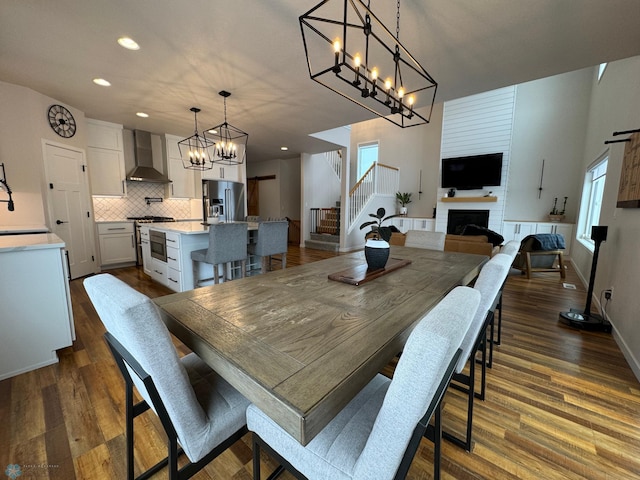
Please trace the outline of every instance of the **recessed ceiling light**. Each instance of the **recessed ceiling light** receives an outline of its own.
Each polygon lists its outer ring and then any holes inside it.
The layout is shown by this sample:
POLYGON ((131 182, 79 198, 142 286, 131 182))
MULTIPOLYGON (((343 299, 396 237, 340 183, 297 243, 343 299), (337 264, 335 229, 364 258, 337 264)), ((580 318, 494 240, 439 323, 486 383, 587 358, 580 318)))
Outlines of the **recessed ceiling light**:
POLYGON ((284 146, 283 146, 279 148, 283 151, 287 151, 288 149, 288 147, 284 146))
POLYGON ((214 129, 211 129, 206 132, 212 134, 217 134, 218 132, 218 131, 214 129))
POLYGON ((117 41, 119 45, 120 45, 125 48, 131 50, 139 50, 140 46, 132 39, 128 37, 119 37, 117 41))
POLYGON ((138 112, 135 114, 139 117, 143 118, 147 118, 150 116, 146 113, 142 112, 138 112))
POLYGON ((111 86, 111 83, 104 79, 100 78, 94 78, 93 81, 95 84, 106 87, 111 86))

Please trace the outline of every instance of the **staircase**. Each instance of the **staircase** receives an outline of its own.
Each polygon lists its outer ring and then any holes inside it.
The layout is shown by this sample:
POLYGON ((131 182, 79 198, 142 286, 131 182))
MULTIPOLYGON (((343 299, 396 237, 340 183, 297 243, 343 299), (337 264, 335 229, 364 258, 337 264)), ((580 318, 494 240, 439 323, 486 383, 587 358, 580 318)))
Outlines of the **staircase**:
POLYGON ((310 240, 305 241, 305 247, 310 248, 327 251, 339 251, 340 241, 340 203, 338 200, 335 207, 327 208, 317 208, 311 209, 311 218, 310 223, 312 231, 310 233, 310 240))
MULTIPOLYGON (((385 197, 386 203, 390 197, 395 205, 395 194, 398 190, 399 182, 399 172, 397 168, 375 162, 350 191, 348 197, 348 203, 346 209, 341 209, 340 201, 336 202, 336 206, 329 208, 310 208, 310 240, 305 240, 305 247, 314 249, 337 252, 340 248, 341 236, 341 216, 346 215, 346 242, 350 241, 349 237, 358 225, 362 223, 363 219, 368 220, 366 209, 376 197, 385 197)), ((336 166, 335 172, 338 177, 341 173, 337 166, 341 165, 340 158, 340 152, 333 152, 325 156, 330 164, 336 166)))
POLYGON ((316 233, 310 233, 311 239, 305 241, 305 247, 319 250, 337 252, 339 251, 340 237, 339 235, 316 233))

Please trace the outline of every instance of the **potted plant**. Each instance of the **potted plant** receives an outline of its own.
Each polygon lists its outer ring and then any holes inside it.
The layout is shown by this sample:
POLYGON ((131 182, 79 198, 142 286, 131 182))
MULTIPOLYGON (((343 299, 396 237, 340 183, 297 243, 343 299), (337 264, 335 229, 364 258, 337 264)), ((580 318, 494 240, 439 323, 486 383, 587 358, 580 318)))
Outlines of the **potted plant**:
POLYGON ((407 214, 407 210, 406 205, 410 203, 411 203, 411 197, 412 193, 410 192, 397 192, 396 195, 396 199, 398 203, 400 203, 401 206, 399 214, 401 215, 405 215, 407 214))
POLYGON ((554 201, 553 207, 549 214, 549 219, 553 222, 559 222, 563 220, 565 216, 566 205, 568 197, 565 196, 563 205, 562 210, 558 210, 557 205, 558 198, 555 196, 554 201))
POLYGON ((375 219, 365 222, 359 226, 361 230, 371 225, 372 237, 366 240, 364 251, 369 271, 383 269, 388 260, 390 248, 388 243, 391 238, 392 231, 390 227, 382 225, 385 221, 398 216, 398 215, 385 216, 387 211, 383 208, 379 208, 375 214, 371 213, 368 215, 375 219))

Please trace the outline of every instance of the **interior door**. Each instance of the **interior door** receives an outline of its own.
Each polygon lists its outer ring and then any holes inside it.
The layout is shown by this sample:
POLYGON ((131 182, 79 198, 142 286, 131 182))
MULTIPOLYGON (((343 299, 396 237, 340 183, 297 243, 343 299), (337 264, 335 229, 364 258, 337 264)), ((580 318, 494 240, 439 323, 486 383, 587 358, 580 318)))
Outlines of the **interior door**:
POLYGON ((248 214, 246 215, 253 216, 259 216, 259 181, 256 177, 252 179, 247 179, 247 188, 248 196, 247 194, 248 214))
POLYGON ((93 222, 90 213, 90 199, 88 185, 88 173, 85 166, 83 152, 45 142, 44 147, 44 154, 47 198, 48 202, 49 224, 52 232, 59 236, 65 243, 68 256, 71 278, 77 278, 96 272, 94 249, 93 222))

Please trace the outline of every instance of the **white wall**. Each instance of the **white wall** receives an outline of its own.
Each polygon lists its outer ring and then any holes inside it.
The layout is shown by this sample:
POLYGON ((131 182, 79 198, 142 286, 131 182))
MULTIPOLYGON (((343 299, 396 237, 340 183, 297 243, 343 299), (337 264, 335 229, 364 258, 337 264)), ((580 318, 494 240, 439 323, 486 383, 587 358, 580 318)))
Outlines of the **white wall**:
MULTIPOLYGON (((640 297, 637 293, 637 286, 640 282, 640 255, 638 247, 640 236, 640 209, 617 209, 616 204, 625 143, 604 145, 604 140, 613 139, 612 132, 640 128, 640 56, 609 64, 599 84, 594 74, 583 162, 579 173, 581 185, 587 166, 605 152, 610 154, 600 224, 609 226, 608 237, 601 247, 594 291, 597 298, 603 289, 614 287, 614 293, 607 312, 614 328, 614 337, 640 380, 640 325, 637 320, 640 309, 640 297)), ((589 278, 592 255, 580 242, 574 242, 571 260, 585 278, 589 278)))
MULTIPOLYGON (((7 182, 12 189, 15 209, 12 213, 8 211, 6 203, 0 203, 0 225, 44 225, 46 221, 46 200, 43 194, 45 185, 43 156, 41 139, 46 139, 61 144, 83 149, 86 145, 85 117, 83 112, 66 105, 74 116, 77 126, 76 134, 68 140, 57 135, 49 126, 47 113, 50 106, 61 102, 21 86, 0 82, 0 162, 5 164, 7 182)), ((0 200, 8 200, 7 192, 0 192, 0 200)))
POLYGON ((423 217, 431 218, 436 201, 439 182, 440 140, 442 132, 442 122, 443 104, 435 104, 429 124, 402 129, 384 119, 376 119, 351 125, 350 172, 351 186, 360 179, 356 178, 357 160, 357 144, 366 142, 379 141, 379 162, 391 166, 399 168, 400 174, 399 191, 412 193, 412 203, 408 205, 408 215, 414 217, 423 217), (421 170, 422 172, 422 192, 419 196, 421 170))
POLYGON ((300 220, 300 197, 301 193, 300 170, 300 158, 283 160, 279 159, 269 161, 247 163, 247 178, 275 175, 276 179, 259 181, 259 216, 264 219, 271 217, 277 218, 288 217, 294 220, 300 220))
MULTIPOLYGON (((593 68, 517 85, 507 187, 504 208, 504 218, 508 220, 547 220, 546 214, 551 210, 554 197, 570 197, 567 205, 568 221, 575 220, 582 179, 576 172, 580 170, 583 155, 593 68), (541 200, 537 199, 542 157, 545 158, 545 176, 541 200)), ((432 209, 439 197, 441 145, 443 104, 436 104, 430 125, 402 130, 381 118, 352 125, 350 168, 354 173, 357 162, 357 144, 376 140, 380 141, 380 162, 400 168, 400 191, 413 191, 414 202, 409 205, 409 216, 431 217, 432 209), (422 169, 422 198, 418 200, 417 189, 420 169, 422 169)))
POLYGON ((455 100, 444 104, 442 146, 441 157, 446 158, 483 154, 503 153, 500 185, 478 189, 458 191, 455 197, 483 197, 488 194, 496 198, 496 202, 477 202, 447 203, 440 201, 448 190, 443 188, 439 188, 435 231, 447 233, 449 210, 484 210, 489 211, 488 228, 501 233, 506 201, 507 181, 509 171, 515 101, 515 87, 511 86, 455 100))
POLYGON ((582 163, 594 67, 517 85, 511 153, 512 160, 509 171, 508 192, 508 201, 505 206, 505 220, 546 221, 556 196, 561 208, 564 196, 568 197, 565 222, 575 222, 581 184, 577 179, 582 163), (543 158, 545 161, 542 191, 538 199, 543 158))

